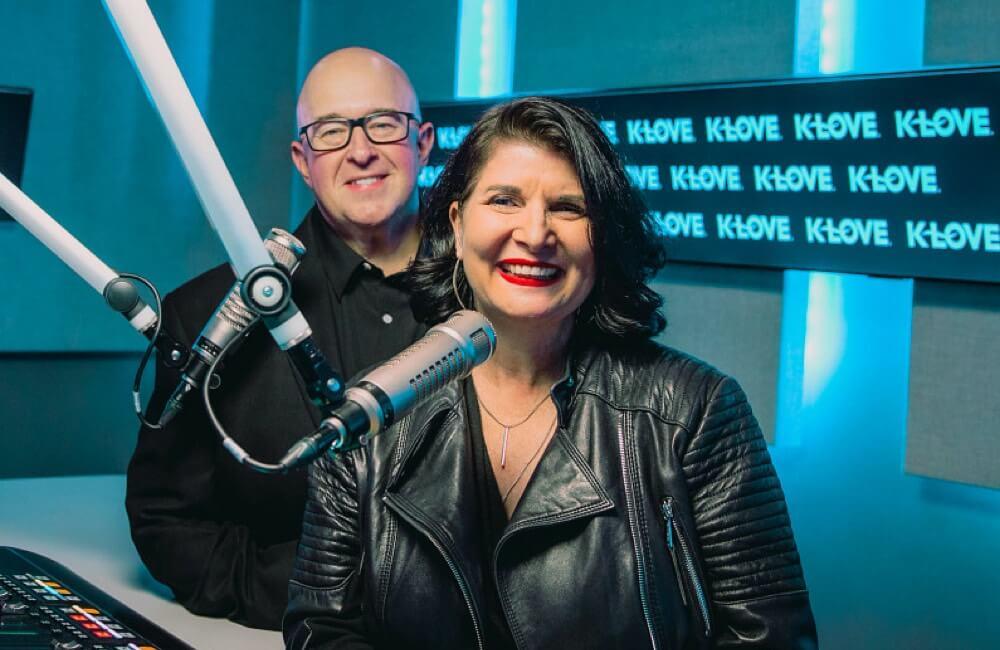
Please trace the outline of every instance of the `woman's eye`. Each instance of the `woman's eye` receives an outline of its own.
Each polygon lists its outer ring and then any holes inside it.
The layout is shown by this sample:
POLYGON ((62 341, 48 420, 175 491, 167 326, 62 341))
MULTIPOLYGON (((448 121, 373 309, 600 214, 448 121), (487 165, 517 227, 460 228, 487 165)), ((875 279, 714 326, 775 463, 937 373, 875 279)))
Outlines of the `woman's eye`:
POLYGON ((512 207, 516 205, 516 201, 513 197, 502 195, 496 195, 498 196, 491 197, 488 202, 491 205, 495 205, 503 207, 512 207))
POLYGON ((585 216, 586 212, 584 207, 576 204, 569 203, 565 204, 557 204, 550 207, 550 212, 562 218, 579 218, 585 216))

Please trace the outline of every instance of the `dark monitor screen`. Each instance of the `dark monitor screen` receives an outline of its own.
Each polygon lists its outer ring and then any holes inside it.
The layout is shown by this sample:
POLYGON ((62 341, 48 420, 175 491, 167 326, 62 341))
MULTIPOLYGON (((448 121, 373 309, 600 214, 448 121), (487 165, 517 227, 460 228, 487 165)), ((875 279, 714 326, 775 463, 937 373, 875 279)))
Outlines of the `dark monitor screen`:
MULTIPOLYGON (((993 282, 1000 282, 1000 155, 994 121, 1000 110, 1000 67, 961 70, 645 89, 568 95, 564 98, 591 111, 620 153, 633 184, 642 192, 671 257, 680 261, 993 282)), ((428 105, 423 115, 438 127, 435 151, 420 180, 423 187, 432 184, 445 159, 466 135, 473 121, 492 101, 428 105)))
MULTIPOLYGON (((30 90, 24 89, 0 87, 0 172, 16 185, 20 187, 23 170, 30 112, 33 94, 30 90)), ((0 207, 0 221, 9 221, 13 218, 0 207)))

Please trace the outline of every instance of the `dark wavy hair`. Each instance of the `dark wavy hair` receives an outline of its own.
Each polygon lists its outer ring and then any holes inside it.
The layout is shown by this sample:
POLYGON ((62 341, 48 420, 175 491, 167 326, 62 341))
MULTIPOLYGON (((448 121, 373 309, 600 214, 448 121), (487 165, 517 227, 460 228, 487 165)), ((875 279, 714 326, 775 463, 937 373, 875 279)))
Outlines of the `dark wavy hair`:
MULTIPOLYGON (((577 314, 573 337, 611 344, 653 337, 665 328, 661 297, 645 283, 667 260, 660 237, 654 231, 644 202, 631 185, 619 157, 593 117, 585 111, 555 98, 527 97, 496 105, 482 116, 444 166, 436 182, 426 197, 422 218, 423 254, 410 268, 407 283, 412 293, 411 303, 416 318, 431 325, 442 321, 461 307, 453 292, 452 275, 456 261, 454 238, 448 211, 453 201, 466 202, 498 141, 526 142, 563 156, 573 167, 582 185, 590 225, 596 276, 593 290, 577 314)), ((471 290, 460 268, 458 287, 465 305, 473 305, 471 290)))

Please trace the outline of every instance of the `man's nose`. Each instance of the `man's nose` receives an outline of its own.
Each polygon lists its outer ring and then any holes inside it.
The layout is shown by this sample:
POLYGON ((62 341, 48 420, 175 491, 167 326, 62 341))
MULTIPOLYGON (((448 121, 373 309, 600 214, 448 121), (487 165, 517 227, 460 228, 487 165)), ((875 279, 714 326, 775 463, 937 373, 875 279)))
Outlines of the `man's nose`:
POLYGON ((347 148, 347 156, 351 161, 360 166, 365 166, 371 163, 377 156, 377 150, 369 139, 363 128, 359 125, 355 125, 352 130, 351 138, 347 148))

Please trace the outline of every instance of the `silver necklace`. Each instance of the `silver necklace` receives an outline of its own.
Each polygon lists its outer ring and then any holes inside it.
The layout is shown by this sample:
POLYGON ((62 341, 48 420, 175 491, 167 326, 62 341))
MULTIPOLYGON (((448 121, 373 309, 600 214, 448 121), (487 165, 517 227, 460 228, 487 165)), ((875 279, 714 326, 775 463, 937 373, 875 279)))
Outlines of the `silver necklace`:
POLYGON ((507 446, 510 429, 515 428, 523 424, 529 420, 549 397, 547 393, 531 410, 528 414, 516 423, 508 424, 503 422, 486 407, 482 400, 477 397, 478 404, 488 416, 499 425, 503 427, 501 457, 501 467, 505 468, 507 446))
POLYGON ((503 496, 502 503, 505 505, 512 492, 524 475, 526 471, 538 455, 549 439, 554 431, 557 420, 557 417, 554 417, 552 422, 549 426, 546 434, 532 455, 510 485, 503 496))

